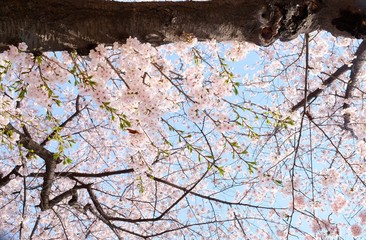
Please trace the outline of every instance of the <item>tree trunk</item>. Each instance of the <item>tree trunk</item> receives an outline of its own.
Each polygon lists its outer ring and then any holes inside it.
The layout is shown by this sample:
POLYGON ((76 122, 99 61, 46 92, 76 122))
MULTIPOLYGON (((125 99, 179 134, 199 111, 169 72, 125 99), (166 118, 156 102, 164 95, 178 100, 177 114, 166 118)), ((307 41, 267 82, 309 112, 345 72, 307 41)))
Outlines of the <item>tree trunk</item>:
POLYGON ((129 36, 138 38, 141 42, 148 42, 155 45, 159 45, 177 41, 189 41, 195 36, 198 40, 215 39, 222 41, 248 41, 260 45, 269 45, 277 39, 285 41, 291 40, 299 34, 316 30, 325 30, 330 32, 334 35, 341 35, 349 37, 364 38, 366 34, 366 20, 365 13, 366 5, 363 0, 277 0, 267 4, 268 0, 219 0, 196 2, 143 2, 133 3, 95 0, 2 0, 0 11, 0 51, 6 50, 8 45, 24 42, 29 46, 30 52, 68 50, 76 49, 81 53, 85 53, 99 43, 110 44, 117 42, 124 43, 129 36))

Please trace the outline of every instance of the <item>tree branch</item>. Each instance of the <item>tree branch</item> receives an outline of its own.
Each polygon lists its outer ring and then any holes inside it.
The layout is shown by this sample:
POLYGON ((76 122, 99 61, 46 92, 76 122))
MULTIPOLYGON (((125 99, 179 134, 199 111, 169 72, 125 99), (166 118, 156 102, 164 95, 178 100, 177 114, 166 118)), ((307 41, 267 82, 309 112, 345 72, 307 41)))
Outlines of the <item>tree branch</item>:
POLYGON ((77 116, 78 116, 83 109, 85 109, 85 107, 82 109, 80 109, 79 103, 80 95, 77 95, 76 99, 75 108, 75 112, 61 124, 44 139, 40 144, 40 146, 44 146, 62 129, 77 116))
POLYGON ((55 177, 55 171, 57 164, 62 162, 62 159, 60 157, 54 158, 55 154, 39 144, 15 128, 9 123, 5 128, 3 132, 13 131, 19 135, 19 139, 17 143, 35 154, 40 157, 45 161, 46 171, 44 175, 44 179, 42 187, 41 196, 41 202, 40 204, 41 210, 45 210, 49 209, 49 196, 51 189, 51 187, 55 177))
MULTIPOLYGON (((343 109, 345 110, 349 108, 351 106, 349 102, 352 99, 355 88, 360 79, 359 78, 364 63, 366 59, 366 42, 364 39, 360 45, 355 54, 357 61, 354 61, 352 67, 349 81, 348 81, 344 98, 345 98, 346 101, 343 105, 343 109)), ((347 130, 351 131, 352 135, 354 135, 354 131, 353 130, 349 125, 350 121, 351 121, 350 117, 351 117, 350 113, 344 113, 344 129, 347 130)))
MULTIPOLYGON (((318 88, 315 90, 309 93, 306 98, 303 99, 291 108, 291 112, 297 111, 299 109, 304 106, 304 104, 312 100, 317 97, 328 87, 345 72, 352 69, 348 64, 344 64, 340 67, 323 82, 324 87, 320 88, 318 88)), ((361 64, 359 63, 363 61, 362 57, 366 50, 365 46, 366 44, 364 39, 360 45, 357 50, 355 55, 355 59, 352 61, 352 65, 356 65, 361 64)))
MULTIPOLYGON (((208 196, 192 191, 189 193, 198 197, 212 201, 218 202, 224 204, 231 206, 235 205, 239 206, 243 206, 256 208, 261 209, 276 209, 272 207, 265 207, 257 205, 254 205, 237 202, 231 202, 215 198, 208 196)), ((188 189, 167 181, 160 178, 155 177, 149 174, 147 176, 158 182, 160 182, 169 186, 176 188, 185 192, 186 192, 190 189, 188 189)), ((275 208, 278 209, 285 209, 283 208, 275 208)))
POLYGON ((2 176, 1 174, 0 177, 0 188, 4 186, 10 182, 11 180, 15 178, 15 176, 19 176, 20 175, 18 171, 19 171, 19 170, 22 166, 23 165, 18 165, 14 167, 10 173, 3 177, 2 176))
MULTIPOLYGON (((134 169, 126 169, 122 170, 119 170, 107 172, 95 173, 90 173, 70 172, 55 172, 55 175, 58 177, 74 177, 93 178, 91 177, 99 178, 116 175, 122 174, 133 173, 134 171, 134 169)), ((44 173, 31 173, 26 176, 28 177, 44 177, 46 173, 42 172, 44 173)))
MULTIPOLYGON (((88 187, 88 185, 77 185, 70 189, 55 197, 51 200, 49 202, 49 207, 51 208, 56 205, 56 204, 60 202, 68 197, 72 196, 73 198, 77 198, 77 190, 79 189, 83 189, 88 187)), ((74 204, 74 202, 71 204, 70 205, 74 204)))

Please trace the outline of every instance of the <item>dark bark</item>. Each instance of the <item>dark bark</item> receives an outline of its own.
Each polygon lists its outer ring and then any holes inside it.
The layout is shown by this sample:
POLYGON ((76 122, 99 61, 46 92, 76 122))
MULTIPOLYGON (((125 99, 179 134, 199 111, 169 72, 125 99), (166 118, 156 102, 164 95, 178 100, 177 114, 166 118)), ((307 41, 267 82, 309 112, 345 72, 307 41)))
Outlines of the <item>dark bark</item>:
POLYGON ((129 36, 136 37, 141 41, 159 45, 177 41, 187 41, 194 36, 200 40, 213 39, 220 41, 238 40, 252 42, 259 45, 269 45, 277 39, 287 41, 295 37, 300 33, 313 31, 319 29, 328 31, 335 35, 344 35, 350 37, 364 38, 366 26, 365 15, 365 3, 361 0, 275 0, 268 4, 268 0, 217 0, 202 2, 158 2, 132 3, 95 0, 3 0, 0 10, 0 51, 4 51, 11 44, 16 45, 21 42, 25 42, 33 52, 77 49, 80 53, 85 54, 98 43, 111 44, 115 42, 124 43, 129 36))
MULTIPOLYGON (((352 62, 351 72, 349 78, 346 89, 344 99, 346 100, 344 104, 343 105, 343 109, 345 110, 351 107, 351 104, 346 101, 351 101, 354 95, 354 93, 357 88, 357 86, 362 79, 363 72, 362 69, 364 64, 366 60, 366 41, 363 41, 360 45, 358 49, 355 54, 355 58, 352 62)), ((349 113, 344 113, 343 118, 344 116, 344 124, 343 128, 346 130, 351 132, 353 136, 357 138, 352 127, 350 126, 351 124, 351 114, 349 113)))
POLYGON ((55 177, 55 171, 57 164, 61 163, 62 159, 59 157, 55 157, 55 154, 39 144, 15 128, 9 123, 3 131, 6 133, 11 131, 16 133, 19 135, 19 139, 17 143, 33 153, 40 157, 45 161, 46 171, 43 178, 44 180, 42 186, 41 197, 41 201, 40 206, 41 210, 46 210, 50 208, 49 201, 49 196, 51 192, 51 188, 55 177))
POLYGON ((3 176, 0 172, 0 188, 6 185, 7 184, 13 179, 17 176, 19 176, 19 172, 18 172, 21 167, 21 165, 16 165, 10 173, 3 177, 3 176))

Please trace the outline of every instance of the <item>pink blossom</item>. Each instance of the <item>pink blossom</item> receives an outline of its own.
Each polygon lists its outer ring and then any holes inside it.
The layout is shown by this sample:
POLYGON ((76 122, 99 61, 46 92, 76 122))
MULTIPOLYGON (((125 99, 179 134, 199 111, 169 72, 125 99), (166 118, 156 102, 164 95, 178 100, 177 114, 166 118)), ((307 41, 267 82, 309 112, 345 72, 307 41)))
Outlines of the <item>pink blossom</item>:
POLYGON ((363 212, 360 212, 358 216, 360 219, 360 224, 365 225, 366 225, 366 211, 361 211, 363 212))
POLYGON ((331 205, 332 211, 337 214, 341 212, 344 208, 345 207, 347 202, 343 196, 339 195, 337 195, 335 199, 331 205))
POLYGON ((362 229, 359 225, 355 224, 350 227, 350 228, 352 235, 352 236, 356 237, 361 235, 362 233, 362 229))
POLYGON ((297 197, 296 195, 294 199, 295 207, 295 208, 300 209, 300 210, 305 209, 306 205, 306 203, 305 199, 303 195, 297 195, 297 197))

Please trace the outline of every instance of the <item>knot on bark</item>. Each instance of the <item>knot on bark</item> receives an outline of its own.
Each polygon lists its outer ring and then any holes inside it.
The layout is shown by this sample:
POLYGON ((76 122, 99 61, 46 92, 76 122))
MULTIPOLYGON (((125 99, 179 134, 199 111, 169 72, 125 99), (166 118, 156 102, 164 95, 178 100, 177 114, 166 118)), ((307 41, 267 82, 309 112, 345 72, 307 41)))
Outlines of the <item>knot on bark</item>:
POLYGON ((282 41, 288 41, 293 39, 297 37, 301 32, 305 32, 312 24, 314 14, 320 11, 322 7, 322 2, 319 0, 304 0, 302 4, 291 5, 278 3, 279 4, 270 4, 260 10, 260 14, 259 18, 261 23, 261 29, 259 38, 264 46, 268 46, 276 40, 279 39, 282 41))
POLYGON ((352 35, 354 37, 360 39, 365 39, 366 35, 366 13, 358 10, 354 11, 353 11, 349 9, 345 9, 347 10, 342 10, 340 11, 340 15, 339 17, 332 20, 332 24, 339 30, 341 31, 345 31, 352 35))
POLYGON ((297 4, 291 7, 286 10, 286 16, 283 21, 280 30, 280 34, 279 39, 282 41, 288 41, 293 39, 297 37, 300 33, 305 32, 308 27, 309 29, 313 22, 313 18, 315 13, 319 12, 322 7, 322 2, 319 0, 306 0, 301 4, 297 4))
POLYGON ((277 38, 281 24, 281 22, 284 16, 284 12, 279 6, 271 4, 270 4, 261 8, 261 9, 258 14, 258 19, 260 23, 260 32, 259 39, 261 43, 261 45, 266 46, 267 46, 274 42, 277 38))

